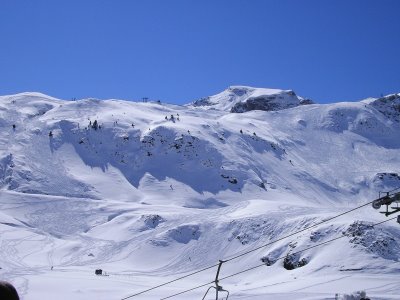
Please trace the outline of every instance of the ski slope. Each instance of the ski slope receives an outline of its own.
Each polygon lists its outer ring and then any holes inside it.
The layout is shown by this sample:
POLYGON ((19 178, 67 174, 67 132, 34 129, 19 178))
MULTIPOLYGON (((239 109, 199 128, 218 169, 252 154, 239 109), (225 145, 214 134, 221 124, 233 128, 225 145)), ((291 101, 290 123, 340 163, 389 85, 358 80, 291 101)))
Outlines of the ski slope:
MULTIPOLYGON (((251 252, 222 265, 221 278, 261 264, 258 268, 223 280, 219 283, 231 293, 229 299, 333 299, 336 293, 344 299, 363 289, 372 299, 400 299, 400 225, 393 220, 376 226, 371 225, 388 219, 369 205, 327 222, 330 218, 376 199, 380 191, 387 191, 400 187, 400 94, 395 94, 376 99, 328 104, 316 104, 289 91, 235 86, 213 96, 181 106, 150 101, 146 103, 117 100, 84 99, 76 101, 59 100, 39 93, 0 96, 0 279, 13 282, 23 299, 121 299, 242 253, 251 252), (93 271, 100 267, 108 276, 96 276, 93 271)), ((137 299, 159 299, 214 280, 216 271, 216 267, 139 295, 137 299)), ((207 289, 207 285, 170 299, 201 299, 207 289)))

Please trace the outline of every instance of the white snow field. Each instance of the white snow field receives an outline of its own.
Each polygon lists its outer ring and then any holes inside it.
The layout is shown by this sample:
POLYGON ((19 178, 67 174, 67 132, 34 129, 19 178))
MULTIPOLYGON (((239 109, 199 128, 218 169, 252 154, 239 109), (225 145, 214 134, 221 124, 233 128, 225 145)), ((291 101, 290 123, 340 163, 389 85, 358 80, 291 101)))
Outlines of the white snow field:
MULTIPOLYGON (((400 94, 355 102, 320 105, 298 96, 292 91, 234 86, 219 94, 182 106, 154 102, 84 99, 76 101, 59 100, 39 93, 25 93, 0 97, 0 279, 13 282, 23 300, 57 299, 64 300, 161 299, 200 285, 205 286, 167 299, 201 299, 215 277, 218 261, 242 255, 222 264, 220 285, 230 292, 229 299, 360 299, 358 291, 365 291, 370 299, 400 299, 400 224, 366 204, 379 197, 379 191, 389 191, 400 187, 400 94), (210 266, 207 270, 130 298, 129 296, 210 266), (334 219, 329 219, 363 204, 367 205, 334 219), (102 269, 104 275, 95 275, 95 269, 102 269)), ((215 299, 215 290, 211 289, 207 299, 215 299)))

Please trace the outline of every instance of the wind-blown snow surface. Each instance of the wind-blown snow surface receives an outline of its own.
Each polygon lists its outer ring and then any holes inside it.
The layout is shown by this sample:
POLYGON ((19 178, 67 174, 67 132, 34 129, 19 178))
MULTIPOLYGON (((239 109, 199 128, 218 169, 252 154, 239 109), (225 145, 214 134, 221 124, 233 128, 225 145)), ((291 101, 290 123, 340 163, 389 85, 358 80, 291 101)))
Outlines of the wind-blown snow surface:
MULTIPOLYGON (((11 281, 25 300, 52 299, 119 299, 257 247, 372 200, 382 191, 387 191, 400 186, 400 96, 395 95, 351 103, 286 105, 295 94, 274 90, 234 87, 227 95, 213 98, 214 110, 196 106, 177 106, 158 103, 138 103, 116 100, 96 100, 62 101, 39 93, 27 93, 0 97, 0 279, 11 281), (242 113, 231 113, 232 107, 245 99, 241 98, 232 105, 229 93, 245 95, 250 89, 252 95, 283 94, 280 104, 269 111, 252 110, 242 113), (95 268, 102 268, 110 276, 94 276, 95 268)), ((384 216, 369 206, 263 248, 223 265, 221 278, 264 262, 266 266, 219 282, 231 293, 230 299, 287 299, 291 297, 302 299, 332 299, 336 293, 343 294, 363 290, 374 299, 400 299, 400 225, 392 221, 373 228, 371 224, 385 220, 384 216), (296 254, 300 250, 341 236, 339 240, 296 254)), ((215 268, 141 295, 139 299, 158 299, 213 280, 216 272, 215 268)), ((200 299, 205 292, 205 287, 180 296, 176 299, 200 299)))

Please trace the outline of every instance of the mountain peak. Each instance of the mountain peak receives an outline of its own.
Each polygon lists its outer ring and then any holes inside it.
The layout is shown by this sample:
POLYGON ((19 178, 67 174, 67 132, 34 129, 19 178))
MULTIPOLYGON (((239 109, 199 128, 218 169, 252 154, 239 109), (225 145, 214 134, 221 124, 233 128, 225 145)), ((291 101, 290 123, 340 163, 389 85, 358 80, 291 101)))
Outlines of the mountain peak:
POLYGON ((246 86, 230 86, 225 90, 218 94, 197 100, 190 104, 190 106, 211 109, 240 113, 255 110, 273 111, 280 110, 307 104, 314 104, 311 100, 300 97, 292 90, 287 90, 264 88, 258 88, 246 86))

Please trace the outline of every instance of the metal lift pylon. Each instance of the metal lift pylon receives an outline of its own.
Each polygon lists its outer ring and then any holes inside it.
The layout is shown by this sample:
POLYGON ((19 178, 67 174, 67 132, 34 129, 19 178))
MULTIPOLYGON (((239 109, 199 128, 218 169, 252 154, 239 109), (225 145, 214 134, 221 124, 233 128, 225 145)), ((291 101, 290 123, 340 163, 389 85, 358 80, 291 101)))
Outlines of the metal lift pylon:
POLYGON ((219 292, 226 292, 227 294, 225 300, 228 300, 229 295, 229 291, 225 290, 222 286, 219 285, 219 275, 222 264, 226 261, 219 260, 219 263, 216 275, 214 282, 215 284, 215 288, 214 286, 210 286, 207 290, 205 294, 202 299, 203 300, 204 300, 208 293, 211 288, 214 288, 216 291, 216 298, 214 299, 218 300, 218 296, 219 292))

